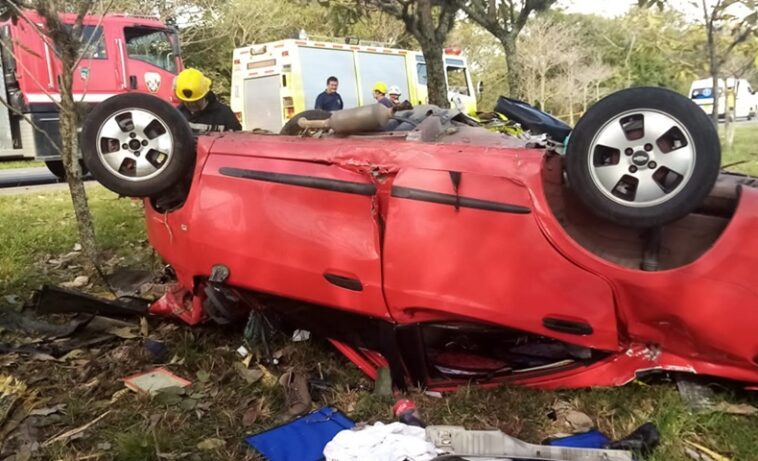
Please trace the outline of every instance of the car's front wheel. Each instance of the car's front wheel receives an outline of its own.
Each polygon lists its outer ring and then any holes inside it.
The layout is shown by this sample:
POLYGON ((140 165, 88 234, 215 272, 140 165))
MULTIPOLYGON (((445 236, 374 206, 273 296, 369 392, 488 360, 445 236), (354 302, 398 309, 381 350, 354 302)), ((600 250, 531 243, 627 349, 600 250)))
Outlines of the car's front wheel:
POLYGON ((178 184, 190 174, 195 163, 194 140, 188 123, 177 109, 157 97, 145 94, 130 93, 115 96, 97 105, 90 113, 84 123, 81 136, 81 145, 84 162, 95 178, 107 188, 121 195, 139 197, 155 197, 178 184))
POLYGON ((571 186, 582 201, 597 215, 623 225, 639 227, 653 227, 679 219, 699 206, 713 187, 720 169, 720 144, 715 128, 705 113, 689 99, 672 91, 660 88, 632 88, 615 93, 598 102, 581 118, 571 134, 567 149, 566 166, 571 186))

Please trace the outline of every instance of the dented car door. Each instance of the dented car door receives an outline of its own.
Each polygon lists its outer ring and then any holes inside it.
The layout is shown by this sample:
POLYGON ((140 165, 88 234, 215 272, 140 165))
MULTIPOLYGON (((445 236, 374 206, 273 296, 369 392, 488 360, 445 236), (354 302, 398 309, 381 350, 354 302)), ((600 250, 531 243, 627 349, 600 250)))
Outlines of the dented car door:
POLYGON ((607 282, 568 261, 546 240, 531 212, 532 202, 524 186, 506 178, 468 173, 407 168, 400 171, 393 182, 388 208, 384 249, 385 293, 390 312, 397 322, 406 323, 460 320, 471 320, 500 325, 596 349, 617 350, 618 342, 613 294, 607 282))

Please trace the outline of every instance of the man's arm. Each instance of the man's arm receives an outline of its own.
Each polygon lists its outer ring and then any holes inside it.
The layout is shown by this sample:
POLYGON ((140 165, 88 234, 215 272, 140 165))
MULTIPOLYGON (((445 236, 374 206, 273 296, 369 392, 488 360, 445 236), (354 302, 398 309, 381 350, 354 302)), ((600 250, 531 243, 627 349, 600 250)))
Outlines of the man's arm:
POLYGON ((233 111, 228 106, 224 105, 225 109, 224 120, 224 125, 226 126, 226 130, 231 131, 241 131, 242 127, 239 121, 233 111))
POLYGON ((324 94, 323 92, 318 95, 316 100, 314 109, 318 110, 319 109, 323 110, 323 106, 324 94))

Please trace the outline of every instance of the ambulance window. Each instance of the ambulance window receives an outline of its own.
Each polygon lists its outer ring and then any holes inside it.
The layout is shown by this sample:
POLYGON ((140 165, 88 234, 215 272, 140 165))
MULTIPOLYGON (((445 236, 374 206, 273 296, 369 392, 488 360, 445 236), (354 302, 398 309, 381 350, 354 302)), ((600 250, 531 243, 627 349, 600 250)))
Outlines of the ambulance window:
POLYGON ((139 27, 126 27, 124 30, 127 52, 129 58, 146 62, 172 73, 177 73, 175 48, 170 38, 170 31, 139 27))
POLYGON ((452 67, 448 66, 446 70, 447 72, 449 91, 462 95, 469 96, 469 89, 465 69, 461 67, 452 67))
POLYGON ((418 84, 423 85, 427 85, 427 68, 425 63, 418 63, 417 66, 417 74, 418 84))

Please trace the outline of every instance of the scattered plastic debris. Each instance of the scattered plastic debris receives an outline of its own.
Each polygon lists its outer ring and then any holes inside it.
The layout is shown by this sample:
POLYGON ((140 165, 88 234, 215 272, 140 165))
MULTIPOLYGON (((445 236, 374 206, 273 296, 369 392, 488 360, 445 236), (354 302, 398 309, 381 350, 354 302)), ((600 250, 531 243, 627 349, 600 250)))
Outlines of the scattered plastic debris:
POLYGON ((157 368, 147 372, 137 374, 124 378, 125 385, 130 389, 139 392, 154 394, 163 389, 174 387, 184 388, 192 384, 190 381, 179 377, 164 368, 157 368))
POLYGON ((310 338, 310 331, 298 329, 293 332, 292 339, 293 342, 301 342, 308 341, 310 338))

